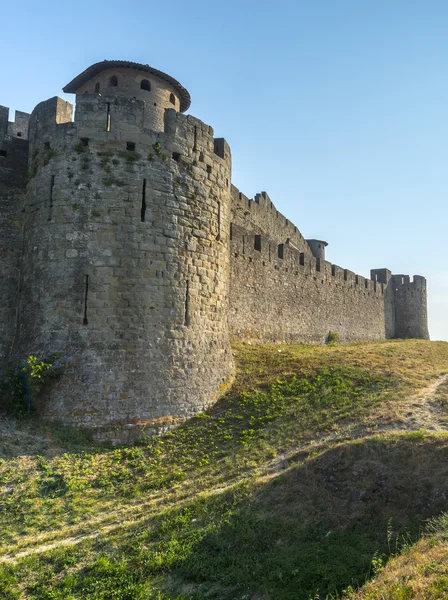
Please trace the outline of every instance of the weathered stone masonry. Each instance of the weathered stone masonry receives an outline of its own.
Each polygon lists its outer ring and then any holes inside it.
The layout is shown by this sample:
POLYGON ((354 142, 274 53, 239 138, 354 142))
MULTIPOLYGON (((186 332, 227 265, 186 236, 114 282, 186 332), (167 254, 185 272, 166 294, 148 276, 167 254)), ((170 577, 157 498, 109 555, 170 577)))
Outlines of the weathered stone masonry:
POLYGON ((37 400, 40 413, 48 418, 91 428, 98 438, 120 439, 160 430, 207 407, 228 387, 234 374, 228 334, 247 338, 323 342, 331 329, 347 341, 401 336, 427 338, 426 283, 423 277, 392 276, 387 269, 373 271, 369 280, 325 261, 325 241, 304 239, 299 230, 277 211, 265 192, 250 200, 231 185, 231 158, 228 143, 214 137, 212 128, 183 112, 189 107, 190 95, 176 80, 148 66, 122 61, 105 61, 88 68, 63 89, 77 95, 74 122, 71 105, 56 97, 37 105, 31 116, 18 112, 15 123, 8 123, 8 109, 0 107, 0 366, 33 353, 43 357, 58 351, 64 374, 37 400))

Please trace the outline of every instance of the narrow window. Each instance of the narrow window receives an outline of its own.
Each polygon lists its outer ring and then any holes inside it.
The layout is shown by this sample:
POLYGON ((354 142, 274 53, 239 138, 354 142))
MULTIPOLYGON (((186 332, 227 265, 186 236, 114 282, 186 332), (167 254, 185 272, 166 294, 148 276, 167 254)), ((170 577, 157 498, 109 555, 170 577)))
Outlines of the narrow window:
POLYGON ((368 281, 366 278, 365 283, 365 287, 367 290, 368 286, 368 281))
POLYGON ((187 279, 186 284, 185 303, 185 307, 184 322, 185 326, 189 326, 191 321, 190 316, 190 289, 189 282, 187 279))
POLYGON ((55 175, 52 175, 51 178, 50 191, 50 195, 49 212, 48 221, 51 221, 52 217, 53 203, 53 194, 55 179, 55 175))
POLYGON ((306 265, 305 264, 305 255, 304 253, 300 253, 299 256, 299 264, 302 266, 306 265))
POLYGON ((234 239, 233 238, 233 225, 234 224, 230 223, 230 240, 234 239))
POLYGON ((116 76, 111 76, 109 80, 109 83, 110 87, 116 87, 118 84, 118 80, 116 76))
POLYGON ((7 154, 8 153, 4 150, 0 150, 0 158, 6 158, 7 154))
POLYGON ((198 135, 197 130, 197 126, 194 126, 194 142, 193 151, 197 151, 197 139, 198 135))
POLYGON ((216 237, 217 242, 218 241, 220 240, 221 224, 221 205, 219 201, 218 203, 218 213, 217 217, 218 223, 218 233, 216 237))
POLYGON ((245 254, 245 235, 243 235, 242 238, 242 253, 245 254))
POLYGON ((17 132, 17 137, 22 137, 22 132, 17 132))
POLYGON ((255 235, 254 238, 254 249, 258 251, 261 251, 261 235, 255 235))
POLYGON ((359 284, 359 276, 357 275, 355 275, 355 284, 359 284))
POLYGON ((150 82, 146 79, 145 79, 141 81, 140 85, 141 89, 148 91, 151 91, 151 86, 150 82))
POLYGON ((126 149, 129 151, 135 151, 136 145, 135 143, 131 142, 126 142, 126 149))
POLYGON ((89 144, 89 138, 80 138, 81 144, 85 147, 87 147, 89 144))
POLYGON ((317 258, 316 261, 316 271, 319 272, 321 271, 321 262, 320 258, 317 258))
POLYGON ((208 165, 207 166, 207 173, 210 175, 212 172, 212 166, 208 165))
POLYGON ((347 281, 348 281, 348 272, 346 268, 344 271, 344 280, 347 281))
POLYGON ((44 149, 46 150, 50 150, 50 142, 45 142, 44 145, 44 149))
POLYGON ((89 275, 85 275, 85 283, 84 304, 84 310, 83 325, 88 325, 87 310, 88 295, 89 281, 89 275))
POLYGON ((142 195, 141 210, 141 222, 145 222, 146 208, 146 179, 143 179, 142 195))
POLYGON ((174 105, 175 105, 175 97, 173 93, 171 93, 170 96, 170 103, 174 105))
POLYGON ((98 81, 95 85, 94 91, 96 92, 94 93, 99 93, 100 89, 100 84, 98 81))
POLYGON ((106 127, 106 131, 109 132, 111 131, 111 122, 110 107, 110 103, 107 103, 107 114, 106 127))
POLYGON ((284 244, 279 244, 278 247, 278 258, 280 259, 284 259, 284 244))

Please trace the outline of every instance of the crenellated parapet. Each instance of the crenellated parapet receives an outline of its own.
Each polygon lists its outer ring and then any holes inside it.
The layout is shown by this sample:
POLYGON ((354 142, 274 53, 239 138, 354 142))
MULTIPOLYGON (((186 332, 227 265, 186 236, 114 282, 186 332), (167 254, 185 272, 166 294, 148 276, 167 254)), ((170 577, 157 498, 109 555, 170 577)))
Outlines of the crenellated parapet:
POLYGON ((242 227, 248 231, 253 231, 257 233, 262 234, 276 241, 278 244, 287 242, 296 247, 299 251, 311 254, 311 250, 303 236, 297 227, 283 215, 278 211, 266 192, 257 193, 254 198, 250 199, 232 185, 231 190, 232 212, 232 223, 242 227))

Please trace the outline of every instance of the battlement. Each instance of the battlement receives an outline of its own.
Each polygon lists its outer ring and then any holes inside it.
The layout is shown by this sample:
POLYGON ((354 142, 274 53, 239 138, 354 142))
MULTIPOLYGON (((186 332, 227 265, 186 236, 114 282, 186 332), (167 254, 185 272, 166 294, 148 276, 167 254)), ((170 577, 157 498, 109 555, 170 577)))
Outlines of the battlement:
POLYGON ((72 122, 73 106, 69 103, 58 97, 54 97, 38 104, 31 114, 29 121, 29 134, 30 142, 47 133, 50 134, 55 131, 57 126, 65 123, 72 122))
POLYGON ((255 195, 254 199, 249 199, 232 184, 231 189, 232 221, 248 230, 254 229, 279 243, 284 243, 288 242, 302 252, 311 254, 311 249, 298 228, 281 213, 278 211, 266 192, 261 192, 255 195))
POLYGON ((15 110, 15 116, 14 121, 9 121, 9 108, 4 106, 0 106, 0 139, 16 138, 24 140, 28 140, 28 131, 30 114, 20 111, 15 110))
POLYGON ((286 277, 291 280, 298 276, 308 276, 318 279, 323 279, 330 285, 335 284, 349 287, 362 292, 383 295, 387 285, 376 280, 364 277, 325 260, 317 259, 311 254, 302 252, 289 241, 280 244, 263 234, 255 234, 234 223, 231 223, 231 251, 234 257, 257 263, 263 267, 269 267, 287 273, 286 277))
POLYGON ((412 281, 409 275, 398 274, 391 276, 391 281, 393 286, 396 291, 408 289, 409 290, 415 290, 417 291, 426 290, 426 279, 422 276, 418 275, 414 275, 412 281))

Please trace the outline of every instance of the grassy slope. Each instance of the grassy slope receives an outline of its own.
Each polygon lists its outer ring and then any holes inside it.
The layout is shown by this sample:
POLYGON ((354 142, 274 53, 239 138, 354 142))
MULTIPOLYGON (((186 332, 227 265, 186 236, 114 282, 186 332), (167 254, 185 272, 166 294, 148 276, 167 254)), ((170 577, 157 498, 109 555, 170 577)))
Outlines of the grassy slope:
POLYGON ((103 599, 251 599, 268 600, 321 597, 361 584, 384 559, 418 537, 422 522, 448 508, 446 483, 448 471, 448 437, 416 431, 397 434, 381 429, 395 425, 408 398, 448 369, 448 344, 408 341, 329 347, 286 346, 234 344, 240 373, 231 393, 214 408, 165 436, 134 447, 112 449, 67 445, 54 438, 55 430, 27 431, 24 435, 34 437, 39 455, 21 456, 14 444, 4 443, 3 453, 12 455, 0 462, 0 568, 0 598, 59 599, 82 598, 103 599))

